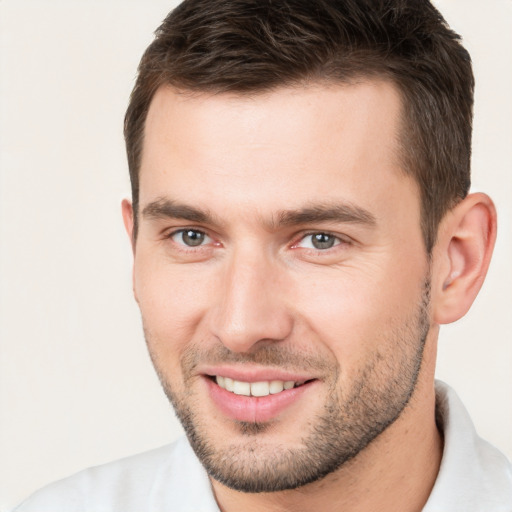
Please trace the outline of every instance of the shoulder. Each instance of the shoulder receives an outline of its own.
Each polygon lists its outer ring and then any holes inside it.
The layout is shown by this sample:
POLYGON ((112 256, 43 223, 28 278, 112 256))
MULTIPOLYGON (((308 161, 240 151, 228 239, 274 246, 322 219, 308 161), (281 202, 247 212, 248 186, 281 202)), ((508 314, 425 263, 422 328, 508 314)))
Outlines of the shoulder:
POLYGON ((188 486, 209 489, 207 476, 186 440, 183 438, 175 443, 156 449, 99 466, 90 468, 52 484, 38 491, 16 508, 12 512, 109 512, 120 511, 127 512, 161 510, 163 506, 173 506, 168 510, 180 510, 180 502, 186 494, 188 486))

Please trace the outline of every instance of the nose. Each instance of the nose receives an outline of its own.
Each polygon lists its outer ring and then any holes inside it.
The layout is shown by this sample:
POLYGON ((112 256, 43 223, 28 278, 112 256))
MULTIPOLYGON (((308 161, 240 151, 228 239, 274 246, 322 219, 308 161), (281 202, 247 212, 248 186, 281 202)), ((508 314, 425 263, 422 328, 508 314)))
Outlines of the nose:
POLYGON ((251 255, 234 254, 228 261, 219 286, 218 303, 212 317, 212 333, 229 349, 234 352, 252 352, 262 345, 283 340, 291 333, 293 326, 293 316, 285 298, 283 271, 275 261, 264 255, 251 255))

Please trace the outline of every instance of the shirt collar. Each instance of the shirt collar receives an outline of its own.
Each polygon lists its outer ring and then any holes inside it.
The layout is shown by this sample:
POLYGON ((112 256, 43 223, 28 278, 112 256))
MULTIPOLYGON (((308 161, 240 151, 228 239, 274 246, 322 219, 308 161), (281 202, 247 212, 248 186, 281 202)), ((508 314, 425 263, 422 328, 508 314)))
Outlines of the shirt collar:
POLYGON ((457 395, 449 386, 440 381, 436 381, 436 406, 439 426, 444 433, 444 447, 441 465, 433 490, 422 512, 441 512, 445 511, 456 512, 510 512, 512 508, 512 467, 504 455, 478 436, 467 411, 457 395))

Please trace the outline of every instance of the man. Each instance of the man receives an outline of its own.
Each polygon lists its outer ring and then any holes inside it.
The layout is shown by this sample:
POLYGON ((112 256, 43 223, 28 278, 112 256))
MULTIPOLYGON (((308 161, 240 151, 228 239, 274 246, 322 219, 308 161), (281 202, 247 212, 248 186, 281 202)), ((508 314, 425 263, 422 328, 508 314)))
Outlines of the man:
POLYGON ((134 249, 133 291, 140 307, 148 349, 163 386, 188 436, 172 446, 84 472, 40 491, 16 510, 25 511, 163 510, 196 511, 278 510, 409 511, 512 511, 512 468, 504 456, 477 436, 462 405, 450 387, 433 381, 439 326, 462 318, 476 297, 488 267, 497 231, 494 203, 484 194, 468 194, 473 82, 469 56, 437 11, 426 1, 242 0, 187 0, 167 17, 142 60, 124 125, 132 187, 132 202, 123 201, 123 218, 134 249))

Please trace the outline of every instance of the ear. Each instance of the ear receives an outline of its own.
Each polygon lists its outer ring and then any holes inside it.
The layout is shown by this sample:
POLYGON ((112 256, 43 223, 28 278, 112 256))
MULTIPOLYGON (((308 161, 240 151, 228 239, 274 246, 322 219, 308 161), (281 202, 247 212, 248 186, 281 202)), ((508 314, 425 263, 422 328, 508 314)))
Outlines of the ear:
MULTIPOLYGON (((133 254, 135 255, 135 241, 133 235, 134 223, 133 210, 132 203, 127 199, 122 200, 122 213, 124 225, 127 233, 130 240, 131 245, 133 254)), ((138 304, 138 298, 136 290, 135 281, 135 266, 133 266, 132 273, 132 288, 135 300, 138 304)))
POLYGON ((127 233, 129 237, 132 248, 133 253, 135 253, 135 242, 133 238, 133 233, 134 223, 132 203, 127 199, 122 200, 122 213, 124 225, 127 233))
POLYGON ((439 228, 438 239, 434 252, 436 276, 433 280, 435 299, 433 303, 433 321, 439 324, 446 324, 456 321, 466 314, 476 297, 486 276, 495 242, 497 225, 496 212, 493 202, 486 194, 476 193, 468 196, 458 204, 445 216, 439 228))

